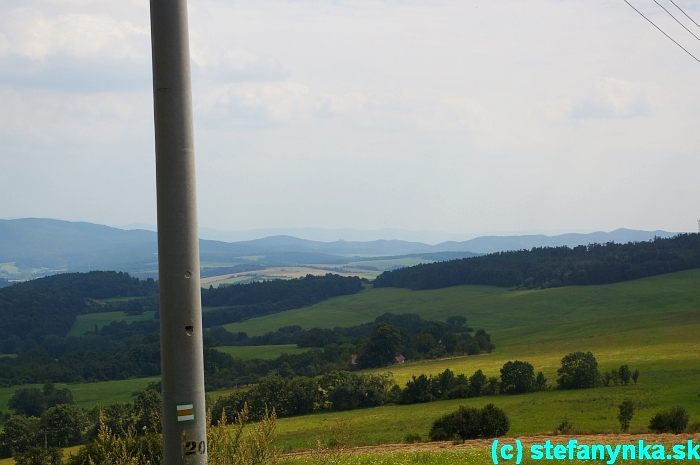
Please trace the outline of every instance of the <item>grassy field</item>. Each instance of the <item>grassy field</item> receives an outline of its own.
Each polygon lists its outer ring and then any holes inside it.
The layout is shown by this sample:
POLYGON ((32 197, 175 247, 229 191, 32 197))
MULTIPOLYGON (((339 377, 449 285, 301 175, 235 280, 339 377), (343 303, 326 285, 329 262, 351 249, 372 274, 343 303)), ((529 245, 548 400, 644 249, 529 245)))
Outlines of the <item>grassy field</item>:
MULTIPOLYGON (((700 282, 700 269, 611 285, 561 288, 533 291, 515 291, 483 286, 462 286, 432 291, 413 291, 401 289, 367 289, 355 295, 335 298, 309 307, 229 325, 228 329, 258 335, 285 325, 298 324, 305 328, 346 326, 367 322, 386 312, 419 314, 426 318, 444 320, 448 315, 466 315, 470 326, 487 328, 497 346, 493 354, 410 363, 378 371, 391 371, 399 385, 419 373, 436 374, 447 368, 469 375, 480 368, 489 376, 497 376, 502 365, 509 360, 524 360, 533 364, 536 371, 543 371, 550 384, 554 384, 562 356, 577 350, 590 351, 596 356, 601 372, 627 364, 641 373, 637 385, 566 391, 555 390, 519 395, 506 395, 401 406, 390 406, 345 412, 317 414, 278 420, 278 446, 286 450, 306 449, 313 446, 317 437, 325 435, 328 426, 346 418, 354 430, 353 443, 359 445, 401 442, 407 433, 416 433, 426 440, 432 420, 463 405, 479 407, 492 402, 504 410, 511 420, 510 438, 549 433, 567 416, 578 432, 618 433, 617 407, 624 398, 635 401, 637 410, 631 424, 631 431, 643 432, 654 412, 675 405, 683 405, 691 412, 691 421, 700 421, 700 282)), ((355 455, 349 463, 435 463, 482 463, 489 458, 477 450, 465 455, 464 451, 421 452, 355 455)), ((80 406, 131 399, 130 392, 147 385, 147 380, 128 381, 69 386, 80 406)), ((0 389, 0 410, 4 408, 13 389, 0 389)), ((268 349, 235 347, 226 349, 261 351, 268 349)), ((291 463, 307 463, 302 458, 291 463)))
POLYGON ((7 274, 18 274, 20 269, 16 266, 16 262, 7 262, 5 263, 0 263, 0 272, 7 274))
POLYGON ((69 336, 80 336, 89 331, 93 331, 96 325, 100 328, 111 323, 113 321, 126 321, 128 322, 153 320, 155 313, 154 311, 148 311, 140 315, 131 316, 123 312, 109 312, 78 315, 68 335, 69 336))
MULTIPOLYGON (((149 383, 160 380, 159 376, 158 377, 144 378, 92 383, 78 384, 56 384, 56 387, 70 389, 74 397, 75 404, 84 408, 89 409, 98 404, 105 405, 111 403, 129 401, 133 399, 132 393, 144 389, 149 383)), ((41 385, 25 385, 5 388, 0 388, 0 411, 7 411, 7 402, 14 393, 15 390, 20 387, 36 387, 41 388, 41 385)))
POLYGON ((290 344, 288 345, 275 345, 253 346, 223 346, 214 348, 217 350, 228 354, 235 358, 238 358, 246 360, 256 358, 269 360, 277 357, 284 353, 293 354, 301 353, 309 349, 299 348, 294 344, 290 344))
MULTIPOLYGON (((325 455, 291 457, 283 456, 280 465, 315 465, 322 463, 337 465, 430 465, 481 465, 493 463, 490 441, 480 440, 458 445, 443 443, 433 445, 419 444, 409 444, 379 449, 369 448, 354 450, 342 456, 325 455)), ((527 465, 542 463, 543 459, 537 460, 531 459, 530 448, 536 442, 524 441, 522 462, 516 462, 514 457, 510 462, 527 465)), ((664 444, 666 450, 670 452, 672 446, 679 440, 665 436, 660 439, 645 438, 655 444, 664 444)), ((636 436, 606 437, 613 444, 636 444, 636 436)), ((688 464, 698 462, 689 460, 678 461, 638 460, 633 462, 646 465, 661 463, 688 464)), ((553 445, 566 445, 568 438, 562 437, 554 438, 536 437, 537 444, 542 444, 549 438, 553 445)), ((606 444, 600 437, 580 437, 579 444, 606 444)), ((608 464, 612 463, 606 454, 605 460, 587 460, 583 463, 608 464)), ((581 463, 583 461, 563 459, 554 462, 565 464, 581 463)), ((614 463, 628 462, 618 455, 614 463)), ((498 463, 505 464, 509 462, 501 459, 498 463)), ((512 440, 509 444, 515 446, 512 440)))
MULTIPOLYGON (((204 288, 209 288, 210 285, 216 288, 223 284, 235 284, 244 283, 249 281, 253 281, 257 279, 257 275, 253 274, 249 272, 249 273, 241 275, 235 275, 229 278, 223 277, 223 280, 221 276, 212 281, 202 282, 201 285, 204 288)), ((209 277, 204 279, 210 279, 209 277)))
POLYGON ((371 278, 377 277, 378 272, 362 270, 350 270, 340 273, 320 267, 336 267, 329 265, 319 265, 317 266, 297 266, 271 267, 261 270, 243 272, 210 277, 201 279, 201 284, 204 289, 210 286, 217 287, 222 284, 232 284, 252 280, 289 279, 304 277, 309 274, 317 276, 321 276, 331 272, 345 276, 357 276, 371 278))
POLYGON ((390 368, 395 380, 402 384, 414 374, 435 374, 449 368, 456 372, 470 375, 479 368, 489 376, 496 376, 504 363, 509 360, 524 360, 532 363, 537 371, 543 371, 550 384, 555 384, 557 369, 563 356, 575 350, 591 350, 597 358, 600 370, 609 370, 628 363, 632 369, 638 368, 641 374, 637 385, 565 391, 555 390, 519 395, 506 395, 401 406, 391 406, 346 412, 317 414, 303 417, 279 419, 280 443, 287 447, 304 448, 329 425, 341 418, 349 420, 356 432, 356 444, 375 444, 389 442, 400 442, 407 433, 417 433, 426 439, 432 421, 441 415, 454 410, 460 405, 480 407, 491 402, 504 409, 511 421, 510 436, 551 433, 565 416, 581 431, 618 432, 617 407, 624 398, 632 399, 637 405, 637 411, 631 425, 631 430, 644 430, 654 412, 673 405, 684 405, 691 413, 691 421, 700 421, 700 364, 698 360, 700 324, 639 330, 501 349, 489 355, 420 362, 390 368))
POLYGON ((498 396, 406 406, 393 406, 339 413, 327 413, 279 420, 280 442, 284 447, 307 448, 326 427, 341 418, 347 418, 356 430, 355 440, 358 445, 401 441, 406 433, 414 432, 426 438, 432 420, 464 403, 480 407, 491 401, 505 410, 511 419, 511 435, 540 434, 550 432, 567 416, 580 431, 618 432, 617 406, 626 397, 638 403, 631 429, 644 430, 654 412, 673 405, 685 405, 692 414, 691 421, 700 421, 700 285, 700 271, 694 270, 612 285, 562 288, 534 291, 510 291, 492 287, 464 286, 432 291, 414 291, 399 289, 368 289, 356 295, 336 298, 307 308, 282 313, 227 326, 232 330, 258 334, 289 324, 298 324, 306 328, 344 326, 366 322, 385 312, 421 314, 424 318, 443 320, 449 315, 460 314, 467 316, 470 326, 487 328, 498 348, 493 354, 413 363, 388 368, 398 383, 403 385, 412 375, 439 373, 446 368, 469 375, 480 368, 489 376, 497 376, 502 365, 509 360, 526 360, 543 373, 553 385, 562 356, 577 350, 594 352, 602 371, 626 364, 641 371, 639 385, 574 391, 550 391, 513 396, 498 396))
POLYGON ((406 257, 406 258, 367 260, 356 261, 350 262, 349 266, 371 266, 377 268, 380 272, 391 268, 397 265, 402 266, 412 266, 423 263, 432 263, 435 261, 416 257, 406 257))
POLYGON ((141 299, 144 297, 138 296, 131 296, 127 297, 117 297, 111 298, 101 299, 102 302, 124 302, 134 300, 141 299))
POLYGON ((355 295, 338 297, 324 301, 312 306, 227 325, 229 331, 246 331, 250 336, 260 335, 283 326, 296 324, 306 329, 316 326, 328 328, 366 323, 384 313, 416 313, 425 318, 443 320, 451 315, 465 315, 471 327, 486 328, 493 336, 498 346, 509 346, 590 336, 671 324, 675 321, 700 322, 700 275, 700 269, 622 283, 598 286, 575 286, 532 291, 511 291, 501 288, 482 286, 459 286, 438 290, 416 291, 391 288, 367 289, 355 295))

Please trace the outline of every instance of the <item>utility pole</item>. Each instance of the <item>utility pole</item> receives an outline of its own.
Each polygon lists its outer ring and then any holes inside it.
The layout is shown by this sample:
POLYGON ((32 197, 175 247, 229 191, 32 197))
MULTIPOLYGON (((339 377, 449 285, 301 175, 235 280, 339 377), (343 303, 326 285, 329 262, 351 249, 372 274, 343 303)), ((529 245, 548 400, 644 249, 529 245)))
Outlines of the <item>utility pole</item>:
POLYGON ((158 224, 158 245, 161 339, 163 464, 207 464, 206 420, 204 383, 200 275, 197 218, 194 146, 187 4, 186 0, 150 0, 154 103, 158 224))

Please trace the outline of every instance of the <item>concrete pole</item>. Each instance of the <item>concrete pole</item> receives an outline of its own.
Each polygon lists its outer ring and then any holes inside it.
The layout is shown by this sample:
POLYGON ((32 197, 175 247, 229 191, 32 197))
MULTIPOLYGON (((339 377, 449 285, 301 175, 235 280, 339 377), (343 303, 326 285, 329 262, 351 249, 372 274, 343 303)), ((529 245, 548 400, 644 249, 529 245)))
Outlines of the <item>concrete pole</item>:
POLYGON ((150 0, 154 99, 158 224, 158 247, 161 333, 161 362, 163 409, 162 421, 163 437, 163 464, 207 464, 207 453, 200 281, 192 105, 187 6, 186 0, 150 0))

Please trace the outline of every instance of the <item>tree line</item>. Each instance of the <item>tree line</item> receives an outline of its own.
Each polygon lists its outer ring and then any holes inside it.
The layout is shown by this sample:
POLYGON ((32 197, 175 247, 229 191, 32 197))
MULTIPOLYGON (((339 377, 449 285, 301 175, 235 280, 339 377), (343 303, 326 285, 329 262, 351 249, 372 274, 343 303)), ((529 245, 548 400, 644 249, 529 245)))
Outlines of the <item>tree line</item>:
MULTIPOLYGON (((72 273, 60 274, 16 284, 0 289, 0 318, 4 323, 0 328, 0 353, 15 354, 31 351, 37 347, 62 345, 67 348, 84 345, 73 341, 60 341, 55 338, 66 338, 78 315, 99 312, 122 311, 133 315, 152 310, 158 315, 158 283, 152 279, 142 280, 132 277, 127 273, 108 271, 93 271, 88 273, 72 273), (104 302, 104 299, 132 297, 129 301, 104 302)), ((204 326, 222 325, 246 318, 260 316, 310 305, 335 296, 357 293, 362 289, 362 281, 358 278, 328 274, 324 276, 307 276, 303 278, 288 280, 277 280, 201 290, 203 306, 224 306, 219 309, 204 313, 204 326)))
MULTIPOLYGON (((248 390, 238 390, 229 395, 218 398, 212 407, 213 418, 218 421, 224 411, 228 412, 230 422, 236 418, 230 413, 240 411, 247 403, 252 419, 261 418, 267 410, 274 407, 279 417, 301 415, 324 410, 338 411, 387 405, 406 405, 453 399, 461 399, 485 396, 523 394, 552 388, 541 371, 536 373, 533 365, 528 362, 516 360, 506 362, 500 370, 500 376, 488 376, 478 369, 470 376, 455 373, 448 368, 436 375, 424 375, 414 376, 401 387, 396 384, 389 374, 354 373, 345 371, 332 371, 320 376, 304 376, 288 377, 277 375, 262 378, 248 390)), ((591 353, 575 352, 563 357, 557 373, 556 387, 560 389, 579 389, 605 386, 597 367, 597 362, 591 353)), ((632 381, 636 383, 639 373, 636 369, 633 373, 627 365, 622 365, 617 371, 624 386, 632 381)))
MULTIPOLYGON (((413 360, 455 354, 478 354, 492 351, 495 346, 487 332, 481 328, 473 335, 468 332, 451 334, 447 329, 468 329, 467 327, 423 320, 414 315, 408 315, 405 320, 414 324, 417 317, 422 324, 412 336, 404 329, 396 328, 382 321, 369 326, 362 325, 362 331, 349 331, 358 337, 348 336, 320 347, 311 347, 301 354, 284 354, 272 360, 248 360, 236 359, 207 345, 204 350, 205 380, 208 389, 222 389, 254 383, 272 371, 285 377, 304 376, 316 376, 336 370, 350 370, 353 355, 357 356, 357 368, 378 367, 396 363, 396 357, 403 352, 411 356, 413 360), (371 327, 372 333, 365 333, 371 327)), ((6 357, 0 358, 0 387, 28 383, 40 383, 48 380, 67 383, 101 381, 153 376, 160 374, 160 336, 158 332, 158 322, 131 323, 115 322, 85 336, 77 338, 47 337, 42 346, 37 346, 12 358, 6 357)), ((209 341, 216 335, 216 331, 208 331, 204 342, 209 341)), ((377 319, 400 320, 389 314, 377 319)), ((342 334, 343 328, 335 328, 342 334)))
MULTIPOLYGON (((243 411, 253 420, 262 420, 273 409, 280 418, 326 411, 341 411, 389 405, 406 405, 452 399, 462 399, 486 396, 520 394, 553 388, 541 372, 535 373, 534 366, 525 361, 507 361, 500 369, 500 376, 487 376, 479 369, 469 376, 447 369, 436 375, 415 375, 401 387, 394 382, 390 373, 355 373, 337 370, 314 376, 285 376, 278 374, 263 377, 247 390, 239 389, 228 395, 206 401, 213 422, 235 422, 237 413, 243 411)), ((17 389, 8 404, 14 415, 1 415, 6 422, 0 437, 0 453, 6 456, 24 452, 43 439, 50 446, 61 447, 92 441, 103 422, 116 436, 143 435, 160 432, 160 383, 153 383, 139 393, 133 402, 112 404, 88 412, 74 406, 71 392, 67 389, 59 389, 47 381, 42 389, 30 387, 17 389)), ((459 436, 462 440, 480 437, 495 437, 506 433, 508 429, 507 417, 501 410, 490 404, 482 410, 464 407, 435 421, 430 433, 430 440, 444 440, 459 436)), ((558 389, 577 389, 605 386, 595 358, 590 352, 573 352, 562 358, 556 381, 558 389)), ((688 411, 675 408, 655 415, 650 422, 649 429, 660 432, 685 430, 688 425, 688 411)), ((627 364, 615 370, 620 384, 636 383, 639 372, 630 370, 627 364)), ((628 401, 621 403, 619 418, 624 431, 628 426, 634 412, 634 405, 628 401)))
POLYGON ((203 312, 203 327, 219 326, 239 321, 248 318, 257 317, 312 305, 319 302, 333 297, 358 293, 363 287, 361 279, 357 277, 345 277, 335 274, 327 274, 323 276, 316 276, 310 275, 297 279, 264 281, 238 285, 212 287, 202 290, 202 306, 225 307, 203 312))
MULTIPOLYGON (((254 383, 266 374, 272 372, 286 378, 298 376, 314 377, 334 371, 343 371, 355 368, 370 368, 381 367, 409 360, 417 360, 423 358, 435 358, 447 355, 472 355, 491 352, 495 347, 491 340, 491 335, 481 328, 475 334, 447 332, 442 324, 421 320, 426 324, 412 335, 407 332, 381 321, 374 323, 370 333, 366 336, 336 342, 332 341, 322 347, 312 347, 300 354, 284 354, 273 360, 240 360, 211 348, 205 349, 205 382, 208 389, 224 389, 240 385, 254 383), (440 338, 434 336, 431 331, 436 331, 440 338), (410 359, 402 353, 416 357, 410 359)), ((408 315, 407 320, 415 321, 416 315, 408 315)), ((394 315, 387 314, 387 319, 393 319, 394 315)))
POLYGON ((109 271, 94 271, 87 273, 74 273, 60 274, 16 284, 0 289, 0 320, 4 321, 0 328, 0 353, 16 353, 23 350, 31 350, 34 346, 42 344, 48 336, 63 337, 69 332, 78 315, 101 310, 104 305, 93 300, 120 297, 145 297, 157 294, 158 286, 154 279, 140 280, 125 273, 109 271))
POLYGON ((494 286, 523 289, 534 289, 575 285, 608 284, 685 270, 700 268, 700 234, 680 234, 671 238, 656 238, 650 241, 622 244, 612 243, 573 247, 542 247, 526 250, 502 252, 481 256, 414 266, 383 272, 374 281, 374 287, 397 287, 415 289, 435 289, 465 284, 494 286))

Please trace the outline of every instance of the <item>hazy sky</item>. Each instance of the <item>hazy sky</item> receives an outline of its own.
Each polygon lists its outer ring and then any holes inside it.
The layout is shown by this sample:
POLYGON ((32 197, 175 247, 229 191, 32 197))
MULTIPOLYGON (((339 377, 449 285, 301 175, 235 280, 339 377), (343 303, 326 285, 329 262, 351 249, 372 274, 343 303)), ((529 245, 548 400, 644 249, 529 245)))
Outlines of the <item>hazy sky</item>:
MULTIPOLYGON (((700 213, 700 64, 681 50, 621 0, 287 1, 189 0, 200 225, 224 230, 279 227, 400 228, 471 233, 541 229, 611 230, 620 227, 694 232, 700 213)), ((156 214, 148 0, 1 0, 0 17, 0 217, 47 217, 112 224, 155 223, 156 214)), ((651 0, 629 1, 700 59, 700 43, 651 0)), ((700 1, 676 0, 677 4, 700 24, 700 1)), ((659 1, 700 37, 700 30, 667 0, 659 1)))

